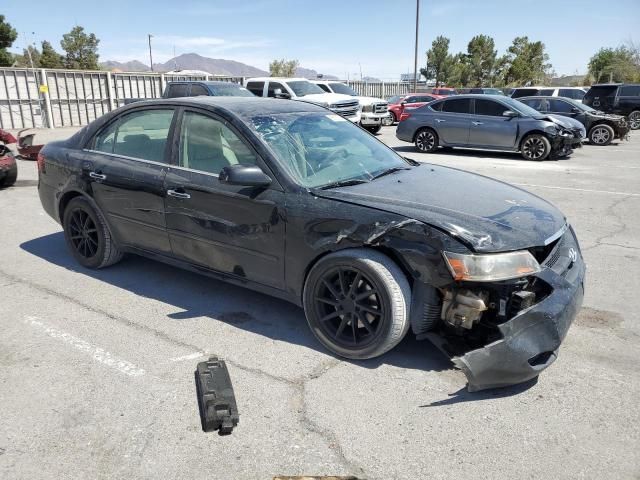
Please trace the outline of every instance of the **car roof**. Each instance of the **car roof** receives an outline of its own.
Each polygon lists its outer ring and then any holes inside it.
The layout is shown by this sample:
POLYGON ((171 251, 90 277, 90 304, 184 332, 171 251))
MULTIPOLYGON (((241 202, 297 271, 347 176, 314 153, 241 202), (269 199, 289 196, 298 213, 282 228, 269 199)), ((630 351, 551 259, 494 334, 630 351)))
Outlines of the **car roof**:
POLYGON ((536 99, 555 100, 574 101, 575 103, 575 100, 570 98, 564 97, 554 97, 542 95, 532 95, 530 96, 520 97, 515 100, 517 100, 536 99))
POLYGON ((190 80, 179 80, 177 81, 169 81, 168 84, 191 84, 195 83, 209 85, 207 86, 231 85, 241 87, 243 85, 233 82, 224 81, 190 80))
POLYGON ((230 113, 243 117, 252 116, 258 114, 276 114, 300 112, 319 112, 330 113, 323 107, 307 102, 291 100, 258 97, 208 96, 198 96, 196 97, 181 97, 169 99, 159 99, 133 103, 131 106, 170 105, 179 105, 208 108, 209 107, 214 107, 225 110, 230 113))
POLYGON ((281 82, 298 81, 304 81, 309 82, 310 80, 300 77, 295 77, 291 78, 287 77, 252 77, 254 78, 250 78, 246 79, 246 82, 253 81, 277 81, 281 82))

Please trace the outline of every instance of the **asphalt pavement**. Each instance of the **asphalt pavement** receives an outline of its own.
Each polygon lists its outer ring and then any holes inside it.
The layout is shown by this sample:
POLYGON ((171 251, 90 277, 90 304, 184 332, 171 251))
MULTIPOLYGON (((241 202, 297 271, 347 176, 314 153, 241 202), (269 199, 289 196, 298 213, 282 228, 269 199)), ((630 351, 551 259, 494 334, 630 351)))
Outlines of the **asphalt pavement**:
MULTIPOLYGON (((410 334, 394 351, 369 362, 349 362, 332 357, 311 335, 301 309, 285 302, 132 255, 111 268, 92 272, 79 266, 67 252, 60 226, 43 212, 37 194, 36 163, 20 160, 17 186, 0 191, 0 479, 64 478, 269 479, 277 475, 352 475, 367 479, 419 478, 423 479, 478 478, 631 479, 640 477, 640 373, 640 132, 633 132, 631 140, 606 147, 584 146, 568 159, 530 163, 513 154, 455 150, 427 155, 394 138, 395 127, 385 127, 378 137, 404 155, 422 161, 464 169, 519 185, 555 203, 567 216, 578 235, 588 265, 585 304, 552 366, 533 383, 471 394, 465 390, 465 376, 427 342, 417 342, 410 334), (212 353, 227 360, 240 412, 240 424, 229 437, 201 431, 193 375, 196 364, 212 353)), ((68 130, 39 133, 46 141, 73 133, 68 130)))

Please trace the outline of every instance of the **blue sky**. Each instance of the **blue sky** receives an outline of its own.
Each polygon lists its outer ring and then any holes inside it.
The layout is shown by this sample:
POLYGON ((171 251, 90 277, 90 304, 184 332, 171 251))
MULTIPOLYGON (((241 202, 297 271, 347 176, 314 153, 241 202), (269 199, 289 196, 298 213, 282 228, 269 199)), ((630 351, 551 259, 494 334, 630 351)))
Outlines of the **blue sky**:
MULTIPOLYGON (((0 11, 19 32, 19 38, 12 51, 20 53, 26 42, 50 40, 58 50, 60 37, 78 23, 101 40, 99 51, 101 60, 141 60, 148 64, 147 33, 153 33, 154 61, 166 61, 175 54, 194 52, 206 56, 236 60, 265 69, 273 58, 297 58, 302 66, 342 77, 359 77, 361 67, 363 75, 397 81, 399 74, 413 69, 415 0, 282 0, 136 1, 111 0, 103 2, 81 0, 33 1, 3 0, 0 11)), ((441 34, 451 38, 451 51, 464 50, 474 34, 487 34, 494 37, 500 55, 515 37, 521 35, 544 42, 555 70, 559 74, 585 73, 589 57, 602 46, 615 47, 630 40, 640 44, 640 0, 554 0, 512 0, 506 1, 421 0, 419 47, 419 64, 424 64, 424 54, 435 37, 441 34)))

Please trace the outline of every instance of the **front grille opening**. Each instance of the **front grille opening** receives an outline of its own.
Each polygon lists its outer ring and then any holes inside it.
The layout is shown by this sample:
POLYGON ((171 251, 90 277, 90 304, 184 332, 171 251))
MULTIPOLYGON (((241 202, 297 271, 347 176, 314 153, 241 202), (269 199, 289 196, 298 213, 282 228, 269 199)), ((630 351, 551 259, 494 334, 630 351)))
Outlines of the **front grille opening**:
POLYGON ((552 351, 547 351, 540 353, 529 359, 528 362, 531 366, 537 366, 547 364, 551 358, 551 357, 555 355, 556 354, 552 351))
POLYGON ((545 246, 533 247, 528 250, 540 264, 544 263, 558 243, 559 243, 562 237, 558 239, 545 246))

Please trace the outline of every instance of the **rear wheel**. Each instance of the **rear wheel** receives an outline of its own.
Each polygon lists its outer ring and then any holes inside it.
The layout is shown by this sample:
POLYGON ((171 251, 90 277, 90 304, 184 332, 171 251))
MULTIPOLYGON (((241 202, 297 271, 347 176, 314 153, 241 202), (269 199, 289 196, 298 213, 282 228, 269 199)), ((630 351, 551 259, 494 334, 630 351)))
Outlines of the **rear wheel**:
POLYGON ((628 118, 629 118, 629 124, 631 129, 634 130, 640 129, 640 110, 638 110, 631 112, 631 113, 628 118))
POLYGON ((63 221, 63 226, 66 242, 74 257, 84 267, 96 269, 112 265, 121 259, 122 255, 113 241, 102 214, 94 208, 85 197, 76 197, 71 200, 64 210, 63 221))
POLYGON ((551 146, 549 141, 543 134, 531 134, 523 139, 521 149, 521 153, 522 157, 528 160, 541 161, 548 157, 551 150, 551 146))
POLYGON ((420 130, 416 133, 414 142, 416 147, 420 152, 427 153, 432 153, 438 148, 439 140, 437 133, 433 130, 429 128, 425 128, 420 130))
POLYGON ((367 359, 382 355, 400 342, 409 328, 410 287, 404 274, 391 259, 379 252, 367 249, 349 249, 325 256, 312 268, 305 284, 303 297, 305 313, 312 332, 325 347, 337 355, 352 359, 367 359))
POLYGON ((609 125, 603 124, 592 126, 589 132, 588 136, 590 143, 601 146, 605 146, 610 144, 615 137, 615 133, 612 127, 609 126, 609 125))
MULTIPOLYGON (((17 169, 17 165, 14 163, 3 179, 0 179, 0 188, 5 188, 14 185, 17 179, 18 170, 17 169)), ((12 155, 10 152, 6 155, 12 155)))

